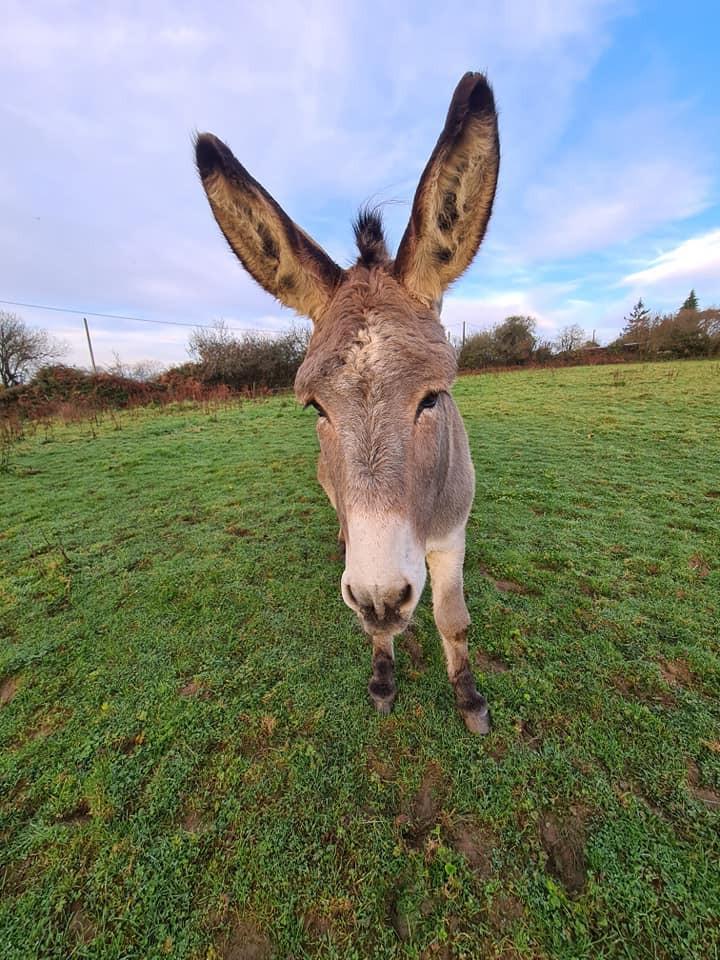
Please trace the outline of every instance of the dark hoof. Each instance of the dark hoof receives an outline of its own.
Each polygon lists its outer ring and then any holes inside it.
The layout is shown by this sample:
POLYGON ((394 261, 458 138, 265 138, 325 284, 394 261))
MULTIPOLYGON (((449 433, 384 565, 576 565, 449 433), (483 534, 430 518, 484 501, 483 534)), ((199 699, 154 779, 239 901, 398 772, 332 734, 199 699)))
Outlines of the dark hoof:
POLYGON ((368 689, 371 701, 377 712, 387 715, 391 713, 396 697, 397 692, 393 682, 388 682, 387 678, 373 676, 369 684, 368 689))
POLYGON ((490 729, 489 712, 486 699, 477 691, 472 673, 466 666, 455 678, 454 685, 457 706, 468 730, 475 734, 487 734, 490 729))

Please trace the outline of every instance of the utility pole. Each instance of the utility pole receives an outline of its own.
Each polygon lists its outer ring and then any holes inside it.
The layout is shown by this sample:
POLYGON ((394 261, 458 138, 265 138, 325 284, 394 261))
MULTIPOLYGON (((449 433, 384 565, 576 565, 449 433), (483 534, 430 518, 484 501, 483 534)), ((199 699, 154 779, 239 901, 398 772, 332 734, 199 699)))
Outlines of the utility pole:
POLYGON ((93 351, 87 319, 83 316, 83 320, 88 344, 90 355, 93 372, 96 376, 97 370, 93 351))
POLYGON ((463 320, 462 327, 462 346, 464 349, 466 337, 466 321, 463 320))

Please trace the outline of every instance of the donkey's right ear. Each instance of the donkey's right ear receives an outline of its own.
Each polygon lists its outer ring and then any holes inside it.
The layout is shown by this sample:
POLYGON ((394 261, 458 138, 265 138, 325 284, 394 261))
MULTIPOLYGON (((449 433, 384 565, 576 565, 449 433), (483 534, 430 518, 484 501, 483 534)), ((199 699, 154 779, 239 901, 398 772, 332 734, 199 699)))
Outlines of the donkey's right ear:
POLYGON ((240 164, 226 145, 210 133, 198 134, 195 145, 198 170, 214 216, 227 241, 246 269, 263 288, 285 305, 315 320, 321 315, 344 275, 344 271, 329 257, 325 251, 292 221, 270 195, 240 164))

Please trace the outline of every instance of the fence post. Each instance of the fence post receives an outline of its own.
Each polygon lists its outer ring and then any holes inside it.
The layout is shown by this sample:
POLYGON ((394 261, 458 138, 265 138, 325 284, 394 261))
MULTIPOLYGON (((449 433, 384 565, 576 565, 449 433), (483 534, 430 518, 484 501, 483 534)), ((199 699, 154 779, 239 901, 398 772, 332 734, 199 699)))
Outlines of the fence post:
POLYGON ((93 350, 87 320, 84 316, 83 320, 88 344, 90 355, 93 372, 97 376, 97 370, 93 352, 93 350))

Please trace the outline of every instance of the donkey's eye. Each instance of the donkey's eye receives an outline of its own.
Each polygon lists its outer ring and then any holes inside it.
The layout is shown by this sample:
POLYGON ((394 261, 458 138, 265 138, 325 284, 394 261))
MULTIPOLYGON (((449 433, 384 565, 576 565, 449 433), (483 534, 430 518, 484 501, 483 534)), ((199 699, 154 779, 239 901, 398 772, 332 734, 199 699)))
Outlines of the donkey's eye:
POLYGON ((420 402, 417 409, 416 416, 419 416, 424 410, 428 410, 435 407, 437 403, 439 395, 437 392, 429 392, 420 402))
POLYGON ((309 407, 313 407, 316 411, 319 417, 327 418, 327 416, 323 408, 314 400, 309 400, 305 405, 305 410, 309 407))

